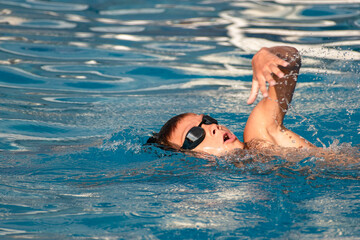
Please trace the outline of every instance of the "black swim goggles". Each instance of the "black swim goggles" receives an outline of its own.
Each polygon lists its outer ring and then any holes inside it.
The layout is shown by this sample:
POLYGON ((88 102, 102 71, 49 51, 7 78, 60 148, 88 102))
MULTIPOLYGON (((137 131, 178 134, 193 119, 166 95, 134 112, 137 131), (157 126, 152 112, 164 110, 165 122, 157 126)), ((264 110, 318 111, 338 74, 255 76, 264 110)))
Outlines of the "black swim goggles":
POLYGON ((201 123, 196 127, 192 127, 188 132, 186 135, 185 140, 182 147, 180 148, 184 149, 189 150, 196 148, 204 139, 206 135, 205 130, 200 126, 203 124, 209 125, 214 124, 218 124, 218 121, 211 117, 207 115, 203 115, 203 117, 201 123))

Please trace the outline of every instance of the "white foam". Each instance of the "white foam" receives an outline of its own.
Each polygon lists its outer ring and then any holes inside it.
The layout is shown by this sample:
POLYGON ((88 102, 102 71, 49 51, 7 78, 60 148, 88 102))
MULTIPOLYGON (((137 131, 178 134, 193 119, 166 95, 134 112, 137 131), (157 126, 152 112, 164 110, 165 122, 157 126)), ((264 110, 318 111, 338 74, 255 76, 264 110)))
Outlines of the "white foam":
POLYGON ((132 26, 126 27, 122 26, 122 27, 117 26, 115 27, 91 27, 90 29, 95 32, 103 32, 124 33, 133 33, 140 32, 144 31, 145 27, 136 26, 132 26))

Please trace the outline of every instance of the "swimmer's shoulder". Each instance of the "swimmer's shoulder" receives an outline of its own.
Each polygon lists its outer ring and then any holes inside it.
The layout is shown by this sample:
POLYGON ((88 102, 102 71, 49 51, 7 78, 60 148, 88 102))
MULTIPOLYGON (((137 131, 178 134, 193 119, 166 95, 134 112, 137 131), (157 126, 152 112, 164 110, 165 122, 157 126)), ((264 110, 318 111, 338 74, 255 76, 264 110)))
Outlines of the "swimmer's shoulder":
POLYGON ((261 150, 265 149, 274 150, 280 148, 280 147, 268 141, 261 139, 253 139, 249 141, 244 143, 244 149, 253 150, 261 150))
POLYGON ((250 150, 253 154, 257 155, 261 155, 267 157, 274 157, 276 156, 285 159, 289 162, 298 162, 302 160, 306 159, 310 157, 314 157, 314 160, 322 164, 331 165, 340 165, 345 166, 353 164, 360 164, 360 153, 359 149, 355 148, 350 148, 353 150, 347 152, 343 151, 339 151, 329 148, 320 148, 315 146, 308 148, 304 147, 300 148, 292 147, 285 147, 277 145, 265 140, 259 139, 253 139, 250 141, 245 143, 245 149, 250 150))
POLYGON ((256 151, 259 154, 266 156, 273 156, 271 157, 277 156, 287 160, 290 162, 296 162, 301 160, 307 157, 314 155, 314 149, 304 148, 288 147, 284 147, 270 142, 265 140, 259 139, 253 139, 250 141, 245 143, 245 149, 256 151))

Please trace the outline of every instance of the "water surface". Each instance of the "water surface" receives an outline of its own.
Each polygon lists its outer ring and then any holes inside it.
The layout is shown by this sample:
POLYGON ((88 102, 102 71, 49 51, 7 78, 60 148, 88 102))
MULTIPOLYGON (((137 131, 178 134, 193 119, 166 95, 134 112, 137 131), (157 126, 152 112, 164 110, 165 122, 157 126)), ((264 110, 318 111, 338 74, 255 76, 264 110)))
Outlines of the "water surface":
POLYGON ((83 1, 0 0, 0 154, 0 235, 7 238, 66 239, 261 239, 316 239, 343 238, 352 239, 360 237, 360 185, 358 164, 342 165, 327 164, 314 157, 307 157, 295 163, 288 159, 274 158, 265 163, 248 161, 241 167, 235 163, 258 157, 244 154, 229 159, 206 160, 143 145, 152 132, 159 130, 163 123, 172 116, 184 112, 208 113, 226 125, 241 139, 246 120, 253 107, 245 105, 251 85, 251 57, 263 46, 290 45, 300 49, 303 63, 292 107, 285 121, 287 126, 318 146, 359 159, 360 131, 359 85, 360 39, 360 3, 356 1, 219 1, 215 0, 193 1, 115 1, 109 0, 83 1))

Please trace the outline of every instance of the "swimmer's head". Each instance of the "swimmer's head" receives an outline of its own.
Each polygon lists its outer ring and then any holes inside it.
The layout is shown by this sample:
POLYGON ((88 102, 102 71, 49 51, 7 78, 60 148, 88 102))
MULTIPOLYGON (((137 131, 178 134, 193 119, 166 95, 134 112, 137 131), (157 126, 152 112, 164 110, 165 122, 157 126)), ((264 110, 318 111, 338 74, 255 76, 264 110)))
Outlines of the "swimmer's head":
POLYGON ((170 140, 170 136, 172 136, 180 121, 190 113, 184 113, 173 117, 166 122, 162 127, 158 133, 154 133, 152 137, 150 137, 147 141, 147 143, 155 143, 163 147, 177 149, 179 149, 179 147, 173 144, 170 140))
POLYGON ((234 134, 224 126, 218 124, 216 120, 206 115, 199 115, 192 113, 184 113, 176 116, 172 118, 161 128, 160 132, 149 139, 147 143, 155 143, 177 150, 187 150, 219 156, 236 149, 244 149, 244 144, 240 142, 234 134))

